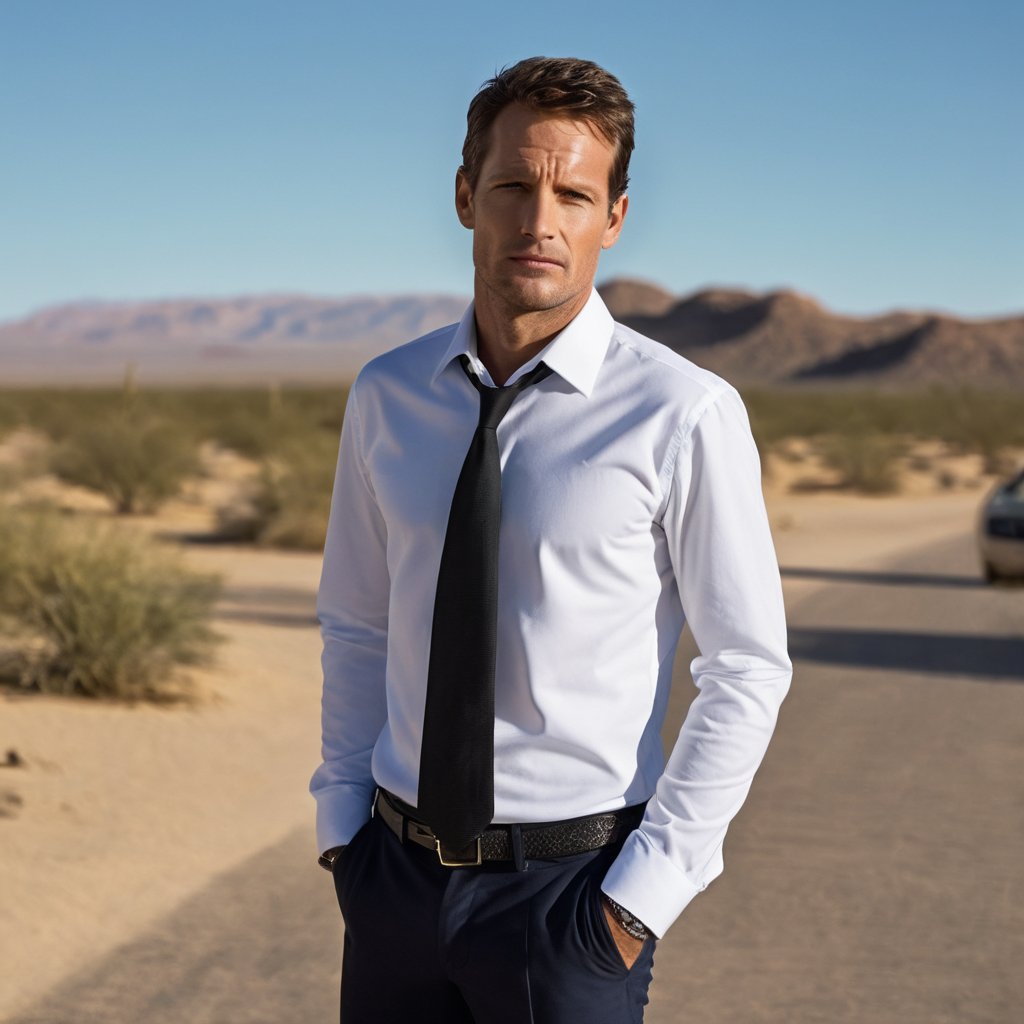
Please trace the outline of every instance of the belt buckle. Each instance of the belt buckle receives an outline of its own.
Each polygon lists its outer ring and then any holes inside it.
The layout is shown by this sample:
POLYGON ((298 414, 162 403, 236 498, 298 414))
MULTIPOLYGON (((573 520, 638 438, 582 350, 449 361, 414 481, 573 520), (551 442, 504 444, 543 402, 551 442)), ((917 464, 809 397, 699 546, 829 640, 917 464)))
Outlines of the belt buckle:
POLYGON ((482 862, 481 837, 477 837, 470 849, 475 848, 475 859, 450 859, 454 853, 446 846, 442 846, 441 840, 435 837, 435 847, 441 866, 450 867, 480 866, 482 862))

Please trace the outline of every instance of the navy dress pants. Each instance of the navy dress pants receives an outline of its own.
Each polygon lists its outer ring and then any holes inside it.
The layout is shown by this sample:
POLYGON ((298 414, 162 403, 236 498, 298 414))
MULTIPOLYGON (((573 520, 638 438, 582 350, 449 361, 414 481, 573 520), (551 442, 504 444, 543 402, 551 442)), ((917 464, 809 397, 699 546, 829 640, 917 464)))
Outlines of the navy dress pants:
POLYGON ((489 862, 478 867, 446 868, 432 852, 414 843, 402 843, 376 815, 364 826, 336 860, 333 869, 335 888, 345 924, 341 1002, 341 1024, 634 1024, 642 1021, 651 979, 655 940, 648 938, 635 964, 627 970, 605 918, 599 886, 620 845, 557 859, 527 859, 520 866, 489 862))

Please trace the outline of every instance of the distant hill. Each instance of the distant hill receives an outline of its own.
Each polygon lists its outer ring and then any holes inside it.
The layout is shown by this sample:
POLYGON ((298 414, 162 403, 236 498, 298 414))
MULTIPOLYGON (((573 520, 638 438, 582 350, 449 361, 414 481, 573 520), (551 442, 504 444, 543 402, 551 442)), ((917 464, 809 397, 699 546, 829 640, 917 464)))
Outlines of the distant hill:
POLYGON ((617 308, 617 294, 608 295, 613 315, 636 330, 664 344, 737 384, 836 385, 902 388, 934 384, 969 384, 979 387, 1020 388, 1024 394, 1024 315, 989 319, 965 319, 936 313, 897 311, 878 316, 843 316, 826 310, 813 300, 790 290, 760 294, 732 289, 706 289, 678 299, 665 309, 635 312, 629 301, 617 308))
POLYGON ((764 294, 732 289, 705 289, 675 300, 664 309, 639 310, 647 300, 627 291, 622 308, 617 306, 618 288, 609 292, 609 306, 616 318, 737 384, 794 385, 858 385, 887 388, 905 388, 933 384, 968 384, 980 387, 1020 388, 1024 394, 1024 315, 997 319, 970 320, 926 312, 897 311, 874 317, 850 317, 832 313, 812 299, 787 289, 764 294))
POLYGON ((660 317, 669 312, 678 301, 678 297, 661 287, 647 282, 624 278, 617 278, 600 285, 598 289, 604 301, 617 320, 621 321, 628 317, 641 316, 660 317))
MULTIPOLYGON (((127 364, 134 364, 141 383, 260 383, 270 380, 313 382, 349 379, 368 358, 461 317, 466 298, 426 295, 334 299, 289 295, 264 295, 222 299, 185 299, 136 302, 81 302, 47 308, 19 321, 0 324, 0 384, 110 383, 121 378, 127 364)), ((924 311, 895 311, 871 318, 833 314, 812 299, 787 289, 760 294, 737 289, 707 288, 682 297, 647 282, 615 278, 599 288, 614 317, 739 385, 910 387, 938 383, 1024 389, 1024 315, 973 321, 924 311)))
POLYGON ((290 295, 265 295, 222 299, 74 303, 47 308, 21 320, 0 325, 0 383, 100 383, 120 380, 128 363, 134 365, 142 383, 254 383, 274 379, 305 382, 351 378, 370 357, 460 318, 468 300, 444 295, 413 295, 332 299, 290 295))

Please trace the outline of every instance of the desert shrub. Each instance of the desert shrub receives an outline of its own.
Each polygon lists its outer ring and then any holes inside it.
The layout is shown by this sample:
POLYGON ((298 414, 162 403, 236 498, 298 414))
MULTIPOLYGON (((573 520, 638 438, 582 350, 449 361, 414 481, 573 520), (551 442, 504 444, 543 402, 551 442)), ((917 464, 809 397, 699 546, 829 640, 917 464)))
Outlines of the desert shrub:
POLYGON ((216 638, 208 622, 220 588, 217 577, 188 570, 176 553, 152 540, 107 523, 61 517, 53 511, 7 509, 0 512, 0 628, 8 676, 13 674, 21 686, 48 692, 123 699, 158 699, 182 694, 184 685, 178 666, 200 663, 209 656, 216 638))
POLYGON ((900 482, 898 461, 904 450, 904 446, 898 439, 876 432, 864 431, 828 434, 818 441, 818 448, 824 463, 838 473, 840 486, 862 493, 871 494, 882 494, 898 491, 900 482))
POLYGON ((1024 447, 1024 419, 1019 392, 936 386, 918 391, 890 392, 863 390, 743 389, 754 434, 767 443, 794 437, 810 438, 833 432, 849 435, 862 431, 887 435, 944 440, 989 459, 989 453, 998 453, 1007 447, 1024 447))
POLYGON ((289 456, 295 451, 318 443, 318 435, 329 441, 337 441, 344 408, 344 395, 337 389, 327 391, 281 392, 271 388, 265 395, 251 394, 244 399, 237 395, 229 396, 222 402, 210 405, 204 410, 203 431, 205 437, 250 458, 267 459, 277 456, 289 456))
POLYGON ((15 426, 29 427, 42 432, 54 440, 62 440, 72 435, 85 423, 93 422, 109 413, 110 409, 121 401, 122 391, 81 389, 77 390, 34 389, 3 392, 0 400, 1 416, 5 417, 15 426))
POLYGON ((51 465, 54 472, 62 479, 104 493, 120 515, 152 510, 167 498, 177 493, 186 477, 198 471, 198 448, 195 438, 183 428, 168 421, 139 415, 128 410, 115 412, 99 420, 85 424, 55 448, 51 465))
POLYGON ((244 456, 255 459, 267 458, 280 446, 284 438, 295 431, 295 425, 280 422, 281 417, 263 415, 244 409, 235 408, 226 410, 222 416, 205 427, 204 432, 209 439, 244 456))
POLYGON ((253 542, 272 547, 307 550, 321 550, 324 543, 337 457, 337 439, 315 434, 305 443, 264 461, 258 476, 241 494, 236 502, 218 510, 218 532, 225 539, 253 542))
POLYGON ((20 424, 17 406, 7 394, 0 394, 0 442, 2 442, 5 436, 20 424))
POLYGON ((1024 402, 1019 397, 1010 405, 1000 396, 988 395, 965 387, 945 395, 936 395, 934 400, 942 406, 946 437, 963 450, 979 454, 983 461, 983 473, 1006 474, 1013 468, 1008 449, 1011 445, 1024 440, 1022 429, 1024 402))
POLYGON ((147 416, 186 427, 200 439, 215 441, 232 448, 235 440, 242 454, 261 456, 276 447, 276 440, 294 429, 299 432, 322 431, 337 437, 344 412, 346 389, 343 385, 312 388, 140 388, 131 380, 119 388, 0 390, 0 433, 21 426, 33 427, 59 442, 76 434, 84 425, 105 422, 114 410, 147 416))

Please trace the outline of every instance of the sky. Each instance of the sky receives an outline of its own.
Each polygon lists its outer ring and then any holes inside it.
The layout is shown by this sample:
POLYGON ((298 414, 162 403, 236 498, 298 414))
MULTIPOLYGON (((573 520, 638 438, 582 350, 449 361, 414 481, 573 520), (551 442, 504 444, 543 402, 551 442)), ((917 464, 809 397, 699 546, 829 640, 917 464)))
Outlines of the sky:
POLYGON ((627 224, 618 245, 603 256, 598 280, 622 275, 649 280, 681 295, 706 286, 795 289, 842 313, 929 308, 973 317, 1024 312, 1024 5, 1014 0, 876 0, 615 2, 478 4, 240 0, 174 0, 0 0, 0 322, 62 302, 283 293, 331 296, 436 292, 471 294, 470 236, 455 219, 452 200, 468 101, 499 68, 536 54, 586 56, 617 74, 638 107, 627 224))

